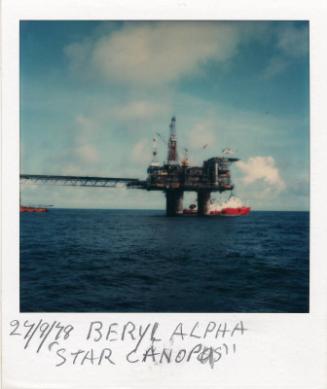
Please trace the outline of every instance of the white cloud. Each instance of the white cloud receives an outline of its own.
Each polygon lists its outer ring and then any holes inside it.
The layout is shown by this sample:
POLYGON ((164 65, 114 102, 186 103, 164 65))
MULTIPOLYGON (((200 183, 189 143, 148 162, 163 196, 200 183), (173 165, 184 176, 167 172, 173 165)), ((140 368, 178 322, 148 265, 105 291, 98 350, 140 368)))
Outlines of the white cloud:
POLYGON ((94 117, 87 116, 83 115, 76 115, 75 120, 74 127, 77 135, 75 139, 76 143, 80 145, 89 144, 89 142, 93 139, 94 139, 95 134, 98 132, 99 126, 97 122, 94 117))
POLYGON ((299 27, 294 24, 287 23, 274 30, 264 23, 202 22, 195 22, 191 21, 177 22, 170 22, 142 22, 126 23, 118 30, 108 33, 104 33, 99 37, 71 43, 64 50, 73 71, 82 72, 83 78, 100 77, 111 82, 142 86, 166 85, 183 77, 201 73, 203 65, 212 60, 222 63, 230 60, 238 51, 240 45, 250 40, 264 42, 273 36, 278 53, 271 59, 263 73, 264 78, 271 78, 287 69, 293 60, 308 54, 308 35, 307 28, 299 27))
POLYGON ((151 156, 151 148, 150 143, 148 139, 142 139, 135 144, 132 149, 131 156, 132 161, 137 164, 146 166, 150 162, 151 156))
POLYGON ((80 42, 75 42, 70 44, 64 48, 64 52, 69 59, 71 59, 70 64, 71 70, 75 72, 81 70, 88 63, 90 52, 92 49, 92 44, 91 40, 84 40, 80 42))
POLYGON ((79 147, 77 147, 75 151, 77 155, 82 161, 91 163, 98 162, 99 160, 98 152, 97 152, 96 148, 90 145, 89 145, 86 144, 79 147))
POLYGON ((83 66, 111 81, 136 84, 151 85, 156 85, 173 81, 183 76, 201 72, 201 65, 212 59, 223 62, 231 58, 235 53, 239 44, 244 37, 243 30, 248 35, 250 29, 243 29, 238 25, 228 23, 206 22, 160 22, 156 23, 140 23, 126 24, 122 29, 96 39, 92 42, 75 42, 65 48, 65 52, 70 61, 71 66, 75 70, 83 66))
POLYGON ((263 181, 268 187, 266 188, 268 192, 272 189, 275 189, 279 191, 284 190, 286 186, 284 181, 281 176, 273 158, 270 156, 267 157, 261 156, 250 157, 247 161, 239 161, 235 164, 244 174, 243 181, 245 185, 252 184, 259 181, 263 181))
POLYGON ((95 132, 97 128, 96 123, 91 119, 83 115, 76 115, 75 122, 77 126, 77 134, 74 141, 73 153, 77 158, 80 163, 95 163, 99 162, 100 158, 96 146, 92 144, 94 144, 94 140, 95 132))
POLYGON ((308 43, 308 34, 307 29, 301 28, 297 28, 293 25, 280 30, 278 36, 278 41, 277 45, 281 52, 287 56, 296 58, 302 56, 307 55, 309 48, 308 43))
POLYGON ((75 119, 75 123, 80 126, 80 128, 84 129, 85 130, 93 130, 96 125, 93 120, 90 119, 90 118, 83 115, 77 115, 75 119))
POLYGON ((202 121, 197 123, 196 123, 193 128, 189 131, 188 143, 191 148, 195 149, 199 149, 207 145, 212 145, 216 143, 216 137, 212 127, 212 123, 209 121, 202 121))
POLYGON ((282 57, 273 57, 268 64, 263 73, 263 78, 268 79, 270 79, 279 74, 283 72, 289 65, 289 61, 282 57))
POLYGON ((306 28, 299 28, 292 25, 287 24, 284 28, 280 28, 277 33, 277 41, 276 46, 279 52, 279 53, 271 58, 267 66, 263 72, 263 78, 270 79, 277 75, 282 73, 291 65, 293 61, 308 54, 309 48, 309 44, 308 33, 306 28))
POLYGON ((112 107, 111 112, 117 119, 126 121, 135 120, 145 120, 153 118, 159 115, 166 114, 170 112, 169 104, 161 104, 154 102, 143 100, 134 100, 127 103, 112 107))

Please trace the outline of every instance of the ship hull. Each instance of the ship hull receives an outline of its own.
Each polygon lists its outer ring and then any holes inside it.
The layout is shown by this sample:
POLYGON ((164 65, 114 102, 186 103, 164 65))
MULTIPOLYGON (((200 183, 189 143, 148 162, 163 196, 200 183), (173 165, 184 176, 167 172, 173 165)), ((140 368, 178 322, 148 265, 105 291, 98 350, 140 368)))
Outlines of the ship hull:
POLYGON ((221 210, 220 215, 221 216, 228 216, 232 217, 239 216, 245 216, 249 214, 251 210, 251 208, 249 207, 240 207, 238 208, 225 208, 221 210))
POLYGON ((209 215, 212 216, 224 216, 228 217, 245 216, 249 214, 251 210, 251 208, 249 207, 239 207, 235 208, 224 208, 220 210, 214 210, 209 212, 209 215))
POLYGON ((20 208, 20 212, 27 213, 39 213, 48 212, 48 210, 47 208, 37 207, 29 207, 21 206, 20 208))

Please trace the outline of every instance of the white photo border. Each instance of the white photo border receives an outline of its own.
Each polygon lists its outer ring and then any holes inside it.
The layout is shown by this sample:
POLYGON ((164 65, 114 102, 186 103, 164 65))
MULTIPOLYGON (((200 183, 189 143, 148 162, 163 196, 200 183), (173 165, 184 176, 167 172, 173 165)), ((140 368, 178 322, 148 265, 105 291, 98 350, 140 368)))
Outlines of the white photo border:
MULTIPOLYGON (((327 47, 326 8, 321 0, 316 2, 281 0, 263 2, 259 0, 243 1, 214 1, 162 0, 153 2, 126 0, 121 1, 77 0, 58 1, 40 0, 5 0, 2 4, 2 175, 2 381, 3 389, 62 388, 183 388, 284 388, 327 388, 327 267, 325 237, 327 229, 327 186, 324 180, 327 169, 327 117, 326 113, 327 91, 327 47), (310 32, 310 277, 310 313, 304 314, 103 314, 40 314, 20 313, 19 304, 19 64, 19 24, 20 20, 308 20, 310 32), (30 350, 25 350, 15 338, 9 336, 10 328, 9 323, 13 320, 58 320, 74 323, 82 332, 93 319, 105 322, 125 322, 129 320, 144 323, 159 321, 164 331, 168 331, 174 323, 183 322, 189 325, 197 321, 214 321, 225 322, 243 320, 249 330, 236 356, 213 369, 198 364, 157 366, 123 364, 112 367, 55 366, 47 354, 36 354, 30 350)), ((82 346, 83 340, 76 337, 76 345, 82 346)))

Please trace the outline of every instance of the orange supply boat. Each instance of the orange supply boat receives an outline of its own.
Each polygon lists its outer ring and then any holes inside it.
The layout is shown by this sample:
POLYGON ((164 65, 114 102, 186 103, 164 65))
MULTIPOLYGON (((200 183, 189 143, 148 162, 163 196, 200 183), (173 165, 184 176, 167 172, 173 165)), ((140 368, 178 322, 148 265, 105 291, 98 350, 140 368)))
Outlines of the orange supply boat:
POLYGON ((48 209, 43 207, 38 207, 24 206, 20 206, 20 212, 38 213, 44 212, 48 212, 48 209))
POLYGON ((220 215, 223 216, 244 216, 249 214, 251 209, 252 208, 248 207, 242 206, 243 207, 231 208, 224 208, 220 211, 220 215))

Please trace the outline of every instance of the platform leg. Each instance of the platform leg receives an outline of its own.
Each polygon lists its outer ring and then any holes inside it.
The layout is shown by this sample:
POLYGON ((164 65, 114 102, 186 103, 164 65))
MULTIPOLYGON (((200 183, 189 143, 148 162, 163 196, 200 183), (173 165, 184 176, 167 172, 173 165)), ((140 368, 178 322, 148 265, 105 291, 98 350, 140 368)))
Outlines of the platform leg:
POLYGON ((204 191, 206 190, 202 191, 198 191, 197 193, 198 211, 198 215, 201 216, 207 215, 209 213, 210 197, 210 191, 204 191))
POLYGON ((176 216, 183 213, 183 192, 179 190, 167 190, 166 193, 166 215, 169 216, 176 216))

